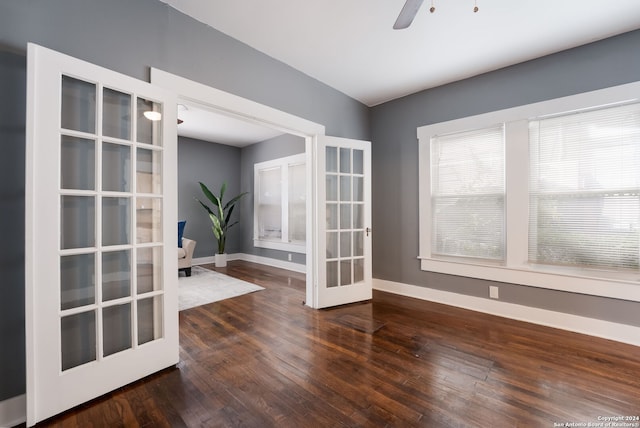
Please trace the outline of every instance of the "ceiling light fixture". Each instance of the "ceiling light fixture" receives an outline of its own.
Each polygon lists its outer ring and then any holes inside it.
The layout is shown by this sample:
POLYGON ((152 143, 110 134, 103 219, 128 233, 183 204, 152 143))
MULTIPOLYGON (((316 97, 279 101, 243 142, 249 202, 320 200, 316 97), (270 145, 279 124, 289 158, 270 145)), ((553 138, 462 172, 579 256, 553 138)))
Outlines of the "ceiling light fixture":
MULTIPOLYGON (((396 21, 393 26, 393 29, 404 29, 409 27, 414 19, 424 0, 406 0, 405 4, 400 12, 396 21)), ((429 10, 433 14, 436 10, 435 6, 434 4, 435 0, 431 0, 431 6, 429 10)), ((475 13, 479 11, 477 4, 477 0, 474 0, 474 5, 473 12, 475 13)))
POLYGON ((159 121, 162 119, 162 115, 160 112, 154 111, 146 111, 142 114, 149 120, 154 121, 159 121))
MULTIPOLYGON (((434 3, 434 0, 431 1, 431 6, 429 10, 433 14, 436 10, 434 3)), ((477 0, 474 0, 474 5, 473 12, 475 13, 479 11, 479 9, 477 5, 477 0)), ((412 1, 413 0, 408 0, 407 3, 410 1, 412 1)))

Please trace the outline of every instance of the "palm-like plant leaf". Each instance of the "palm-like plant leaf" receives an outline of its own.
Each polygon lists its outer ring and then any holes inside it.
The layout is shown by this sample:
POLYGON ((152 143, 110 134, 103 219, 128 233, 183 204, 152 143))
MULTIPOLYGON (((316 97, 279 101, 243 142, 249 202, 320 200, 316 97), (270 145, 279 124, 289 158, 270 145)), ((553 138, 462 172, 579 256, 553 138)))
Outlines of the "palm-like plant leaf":
POLYGON ((218 252, 222 254, 225 248, 227 230, 238 223, 238 220, 230 224, 229 222, 237 202, 249 192, 244 192, 236 196, 223 205, 223 200, 227 187, 226 182, 221 185, 219 197, 212 193, 204 183, 199 182, 202 191, 206 197, 214 207, 211 207, 200 200, 195 198, 207 212, 212 223, 212 230, 218 242, 218 252))
POLYGON ((201 182, 199 182, 199 184, 202 190, 206 197, 210 200, 212 204, 217 205, 220 203, 219 198, 215 195, 208 189, 206 185, 201 182))
POLYGON ((220 190, 220 195, 219 200, 222 201, 224 197, 224 194, 226 190, 226 182, 223 182, 223 183, 220 190))
POLYGON ((196 197, 196 199, 211 216, 213 213, 209 207, 209 206, 204 203, 198 199, 196 197))
POLYGON ((225 210, 231 206, 231 207, 234 206, 237 201, 245 195, 249 193, 247 192, 243 192, 232 199, 228 202, 226 204, 224 208, 225 210))

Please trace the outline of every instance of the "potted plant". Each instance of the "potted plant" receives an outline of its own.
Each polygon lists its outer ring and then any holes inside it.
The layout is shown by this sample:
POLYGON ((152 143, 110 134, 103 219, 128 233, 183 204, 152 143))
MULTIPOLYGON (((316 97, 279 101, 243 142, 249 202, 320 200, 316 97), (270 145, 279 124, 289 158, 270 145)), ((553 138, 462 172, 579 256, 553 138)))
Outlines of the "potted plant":
POLYGON ((212 193, 205 184, 199 182, 202 191, 213 206, 213 209, 200 200, 196 198, 207 212, 212 223, 212 229, 218 243, 218 251, 215 255, 215 263, 216 267, 222 267, 226 266, 226 257, 225 248, 228 229, 238 223, 238 221, 230 223, 232 213, 236 203, 249 192, 241 193, 224 204, 223 200, 226 188, 226 182, 223 183, 218 196, 212 193))

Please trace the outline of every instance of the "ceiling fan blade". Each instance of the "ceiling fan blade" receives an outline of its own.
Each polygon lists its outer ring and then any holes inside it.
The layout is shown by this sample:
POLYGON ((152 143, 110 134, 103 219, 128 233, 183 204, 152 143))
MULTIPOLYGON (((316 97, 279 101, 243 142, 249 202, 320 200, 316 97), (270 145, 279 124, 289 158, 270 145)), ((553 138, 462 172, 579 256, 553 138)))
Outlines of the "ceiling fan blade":
POLYGON ((418 11, 424 0, 407 0, 403 7, 392 29, 404 29, 409 27, 414 19, 418 11))

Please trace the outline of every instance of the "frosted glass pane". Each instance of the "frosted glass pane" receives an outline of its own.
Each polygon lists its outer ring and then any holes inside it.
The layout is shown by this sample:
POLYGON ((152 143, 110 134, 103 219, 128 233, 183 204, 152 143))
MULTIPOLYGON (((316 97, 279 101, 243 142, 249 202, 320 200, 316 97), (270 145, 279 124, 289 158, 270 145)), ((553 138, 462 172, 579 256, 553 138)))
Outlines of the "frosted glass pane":
POLYGON ((137 149, 136 172, 136 180, 137 178, 136 189, 138 193, 151 193, 158 194, 162 193, 162 185, 161 152, 153 150, 141 149, 137 149))
POLYGON ((264 204, 280 204, 282 192, 281 185, 281 170, 280 166, 275 168, 259 170, 259 194, 260 202, 264 204))
POLYGON ((463 256, 499 260, 504 259, 504 232, 505 222, 504 196, 489 195, 485 196, 455 197, 432 197, 432 208, 434 213, 432 223, 432 252, 441 255, 463 256))
POLYGON ((281 215, 281 205, 273 206, 275 205, 261 205, 259 208, 259 216, 258 220, 259 230, 259 237, 262 239, 275 239, 280 240, 282 236, 281 215))
POLYGON ((363 177, 353 177, 353 201, 357 201, 360 202, 364 201, 364 181, 363 177))
POLYGON ((136 198, 136 239, 138 243, 162 242, 162 200, 158 198, 136 198))
POLYGON ((354 251, 353 255, 357 257, 359 256, 363 256, 364 254, 364 240, 365 236, 364 232, 354 232, 353 235, 353 251, 354 251))
POLYGON ((343 173, 351 173, 351 162, 350 149, 346 148, 340 148, 340 172, 343 173))
POLYGON ((288 180, 289 202, 288 213, 289 241, 294 242, 305 242, 306 238, 306 169, 304 164, 290 165, 288 169, 288 180))
POLYGON ((347 257, 351 257, 351 232, 340 232, 340 257, 343 258, 347 257))
POLYGON ((327 232, 326 237, 326 257, 330 259, 331 258, 338 258, 338 232, 327 232))
POLYGON ((125 251, 106 252, 102 254, 102 300, 107 301, 119 298, 126 297, 131 295, 131 259, 130 250, 123 250, 125 251))
POLYGON ((326 219, 327 229, 332 230, 338 229, 338 204, 326 204, 326 219))
POLYGON ((103 309, 103 345, 104 357, 132 347, 131 330, 131 303, 109 307, 103 309))
POLYGON ((96 133, 96 85, 90 83, 66 76, 62 76, 62 93, 61 116, 61 124, 62 128, 90 133, 96 133))
POLYGON ((352 260, 341 260, 340 263, 340 285, 344 286, 345 285, 352 285, 352 260))
POLYGON ((144 299, 137 301, 138 309, 138 345, 143 344, 157 339, 162 337, 162 296, 157 296, 153 298, 144 299))
POLYGON ((161 247, 155 247, 151 248, 137 248, 137 293, 141 294, 157 290, 161 290, 163 288, 162 279, 163 270, 162 269, 162 260, 163 252, 161 247))
POLYGON ((363 166, 364 166, 363 156, 363 152, 364 151, 355 149, 352 151, 353 155, 353 173, 356 174, 364 174, 363 166))
POLYGON ((338 176, 334 175, 326 175, 326 201, 338 201, 338 176))
POLYGON ((353 213, 353 228, 356 229, 364 229, 364 205, 360 204, 354 204, 352 205, 353 213))
POLYGON ((61 367, 63 371, 92 361, 96 361, 96 322, 95 311, 91 311, 64 317, 61 320, 61 367))
POLYGON ((326 152, 326 172, 338 172, 337 147, 326 147, 325 154, 326 152))
POLYGON ((63 135, 61 139, 61 185, 63 189, 95 190, 95 142, 92 140, 67 136, 63 135))
POLYGON ((282 206, 281 171, 280 167, 259 171, 259 194, 258 217, 258 230, 260 239, 276 239, 280 240, 282 237, 282 206))
POLYGON ((354 283, 358 283, 359 282, 364 281, 364 259, 357 259, 353 261, 353 265, 354 283))
POLYGON ((106 191, 112 191, 129 192, 131 189, 131 147, 117 144, 103 143, 102 150, 102 161, 103 165, 102 180, 102 188, 106 191))
POLYGON ((143 114, 146 112, 157 112, 162 114, 162 105, 158 103, 146 100, 141 98, 137 98, 137 141, 141 143, 160 146, 162 145, 162 119, 158 120, 152 120, 143 114))
POLYGON ((120 139, 131 140, 131 95, 107 88, 103 88, 103 135, 120 139))
POLYGON ((351 229, 351 208, 350 204, 340 204, 340 229, 351 229))
POLYGON ((326 263, 326 280, 327 284, 326 284, 328 288, 337 287, 338 285, 338 261, 331 261, 326 263))
POLYGON ((340 201, 350 201, 351 199, 351 177, 349 176, 340 176, 340 201))
POLYGON ((102 214, 103 218, 102 231, 102 242, 103 246, 130 244, 130 198, 114 198, 106 197, 102 199, 102 214))
POLYGON ((94 197, 84 196, 61 196, 61 249, 93 247, 95 244, 95 204, 94 197))
POLYGON ((300 204, 293 205, 291 203, 289 206, 289 241, 294 242, 306 242, 306 205, 300 204))
POLYGON ((60 260, 60 294, 61 310, 64 310, 95 303, 95 254, 82 254, 80 255, 62 256, 60 260))

